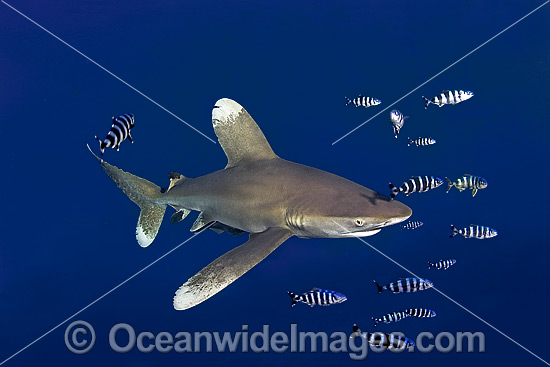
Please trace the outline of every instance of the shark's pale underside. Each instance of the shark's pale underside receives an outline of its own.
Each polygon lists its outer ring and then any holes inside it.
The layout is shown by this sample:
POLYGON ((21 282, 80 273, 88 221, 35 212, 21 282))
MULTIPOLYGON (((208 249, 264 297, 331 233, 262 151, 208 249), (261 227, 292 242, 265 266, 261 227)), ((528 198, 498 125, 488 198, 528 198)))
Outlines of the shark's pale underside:
POLYGON ((197 232, 209 227, 219 232, 224 231, 234 234, 249 232, 249 239, 246 243, 222 255, 193 276, 178 289, 174 298, 174 307, 178 310, 188 309, 206 300, 226 287, 260 262, 286 240, 293 235, 303 238, 333 238, 369 236, 378 233, 384 227, 404 221, 413 213, 410 208, 360 185, 330 173, 279 158, 273 151, 259 127, 245 109, 233 100, 220 98, 216 103, 212 113, 213 128, 229 162, 224 169, 196 178, 187 178, 179 174, 171 173, 169 189, 165 190, 152 183, 113 166, 96 156, 107 174, 127 196, 141 208, 136 233, 138 243, 143 247, 149 246, 157 235, 167 206, 173 207, 177 212, 171 217, 171 222, 179 222, 193 210, 201 212, 190 231, 197 232))

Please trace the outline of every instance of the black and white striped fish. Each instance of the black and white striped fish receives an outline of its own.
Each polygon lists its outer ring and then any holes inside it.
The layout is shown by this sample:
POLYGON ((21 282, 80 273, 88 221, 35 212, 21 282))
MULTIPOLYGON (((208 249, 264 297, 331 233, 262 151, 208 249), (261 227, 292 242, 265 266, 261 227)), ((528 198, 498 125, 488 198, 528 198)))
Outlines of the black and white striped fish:
POLYGON ((393 126, 394 134, 395 138, 397 138, 401 128, 403 127, 405 120, 410 116, 405 116, 398 110, 395 109, 390 112, 390 122, 391 122, 393 126))
POLYGON ((388 348, 390 350, 398 350, 408 348, 414 346, 415 344, 412 340, 405 337, 401 335, 393 334, 388 334, 380 332, 370 333, 366 332, 362 332, 357 325, 354 325, 352 335, 351 333, 350 338, 362 337, 366 339, 368 343, 374 346, 380 346, 388 348))
POLYGON ((432 176, 414 176, 407 181, 403 183, 400 187, 396 187, 391 183, 389 183, 389 187, 391 190, 390 196, 392 200, 399 192, 402 192, 408 196, 412 193, 417 192, 425 192, 431 189, 437 188, 443 184, 443 180, 439 178, 432 176))
POLYGON ((301 295, 295 294, 289 291, 287 291, 292 300, 291 306, 294 307, 298 302, 302 302, 307 304, 312 307, 316 305, 324 306, 328 306, 334 304, 341 303, 347 300, 346 296, 340 293, 334 291, 328 290, 324 290, 317 288, 313 288, 312 290, 301 295))
POLYGON ((452 105, 457 104, 464 101, 469 99, 474 96, 473 92, 469 91, 457 90, 445 90, 440 94, 436 96, 431 99, 425 98, 427 97, 422 96, 425 102, 425 109, 427 109, 429 104, 434 104, 440 107, 447 104, 452 105))
POLYGON ((379 294, 384 290, 389 290, 395 293, 408 293, 415 292, 428 289, 433 287, 433 282, 427 279, 419 278, 401 278, 395 282, 390 283, 384 286, 382 286, 375 281, 374 282, 377 287, 379 294))
POLYGON ((410 316, 407 312, 403 311, 398 311, 400 312, 395 312, 387 314, 378 318, 372 317, 372 320, 375 322, 373 326, 376 327, 377 324, 382 322, 384 323, 388 323, 400 321, 400 320, 409 316, 410 316))
POLYGON ((459 234, 460 234, 466 238, 486 239, 494 237, 498 235, 497 231, 489 227, 485 226, 471 224, 471 225, 462 229, 458 229, 453 225, 451 225, 452 233, 450 236, 451 238, 459 234))
POLYGON ((105 148, 112 147, 110 148, 115 148, 119 151, 120 144, 128 138, 133 144, 133 140, 129 131, 135 126, 134 117, 132 114, 126 114, 116 117, 112 117, 113 123, 111 128, 105 139, 102 142, 96 135, 95 138, 99 141, 101 154, 103 155, 105 148))
POLYGON ((415 221, 410 221, 403 225, 401 225, 401 229, 403 230, 404 229, 410 230, 418 228, 422 226, 423 226, 423 222, 415 221))
POLYGON ((409 137, 408 138, 409 141, 408 146, 410 146, 413 144, 415 144, 417 146, 425 146, 432 145, 436 143, 436 140, 430 137, 431 138, 424 138, 420 137, 414 140, 409 137))
POLYGON ((472 196, 474 197, 479 189, 485 189, 488 185, 487 181, 483 178, 478 176, 473 176, 469 174, 465 174, 453 182, 446 177, 447 185, 447 194, 454 185, 457 189, 461 192, 467 189, 472 189, 472 196))
POLYGON ((454 259, 450 259, 448 260, 441 260, 434 263, 432 263, 429 261, 428 260, 429 268, 428 266, 429 269, 434 268, 441 270, 441 269, 445 270, 452 266, 456 263, 456 260, 454 259))
POLYGON ((357 107, 362 106, 367 108, 373 106, 378 105, 382 103, 381 100, 375 98, 369 97, 364 96, 360 94, 357 98, 350 99, 347 97, 345 97, 346 101, 346 106, 352 103, 357 107))
POLYGON ((435 311, 423 308, 412 308, 404 311, 407 315, 414 317, 423 318, 429 318, 437 316, 435 311))

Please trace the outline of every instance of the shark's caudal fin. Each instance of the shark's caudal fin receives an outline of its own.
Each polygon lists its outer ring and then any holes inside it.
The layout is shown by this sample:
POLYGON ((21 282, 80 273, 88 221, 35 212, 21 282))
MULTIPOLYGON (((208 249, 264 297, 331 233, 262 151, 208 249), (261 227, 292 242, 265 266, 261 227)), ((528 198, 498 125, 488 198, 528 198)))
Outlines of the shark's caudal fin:
POLYGON ((372 319, 374 322, 373 328, 374 327, 376 327, 379 321, 374 317, 372 317, 372 319))
POLYGON ((351 98, 350 100, 347 96, 345 97, 346 101, 346 106, 350 104, 352 102, 351 98))
POLYGON ((166 204, 160 204, 159 201, 161 194, 161 188, 158 186, 144 179, 124 171, 106 162, 95 154, 88 145, 89 150, 100 163, 103 169, 116 185, 135 203, 139 206, 141 210, 136 230, 136 237, 140 246, 145 247, 149 246, 155 238, 161 225, 166 208, 166 204))

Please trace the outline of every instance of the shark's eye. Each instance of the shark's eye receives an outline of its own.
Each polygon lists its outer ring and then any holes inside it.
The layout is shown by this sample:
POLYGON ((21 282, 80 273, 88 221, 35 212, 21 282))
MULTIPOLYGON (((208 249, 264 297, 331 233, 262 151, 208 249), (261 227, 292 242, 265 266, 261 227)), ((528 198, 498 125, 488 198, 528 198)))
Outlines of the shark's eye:
POLYGON ((356 219, 355 222, 356 225, 361 227, 362 225, 363 227, 364 221, 361 219, 356 219))

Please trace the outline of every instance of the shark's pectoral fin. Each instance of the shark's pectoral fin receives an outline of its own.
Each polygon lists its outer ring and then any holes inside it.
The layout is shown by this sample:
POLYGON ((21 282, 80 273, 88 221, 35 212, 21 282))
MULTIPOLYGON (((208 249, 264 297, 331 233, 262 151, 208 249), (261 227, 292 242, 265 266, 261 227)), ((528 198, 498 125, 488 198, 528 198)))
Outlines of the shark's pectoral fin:
POLYGON ((293 235, 292 231, 282 228, 268 228, 266 231, 255 234, 251 234, 248 241, 242 245, 230 251, 219 257, 204 268, 192 277, 177 290, 174 299, 174 308, 177 310, 184 310, 193 307, 211 297, 226 287, 244 274, 260 262, 272 252, 287 239, 293 235))
POLYGON ((269 159, 277 157, 270 146, 261 130, 256 123, 244 108, 236 102, 230 99, 224 98, 217 101, 212 112, 212 121, 215 133, 221 146, 226 154, 228 161, 226 168, 236 166, 240 161, 269 159))

